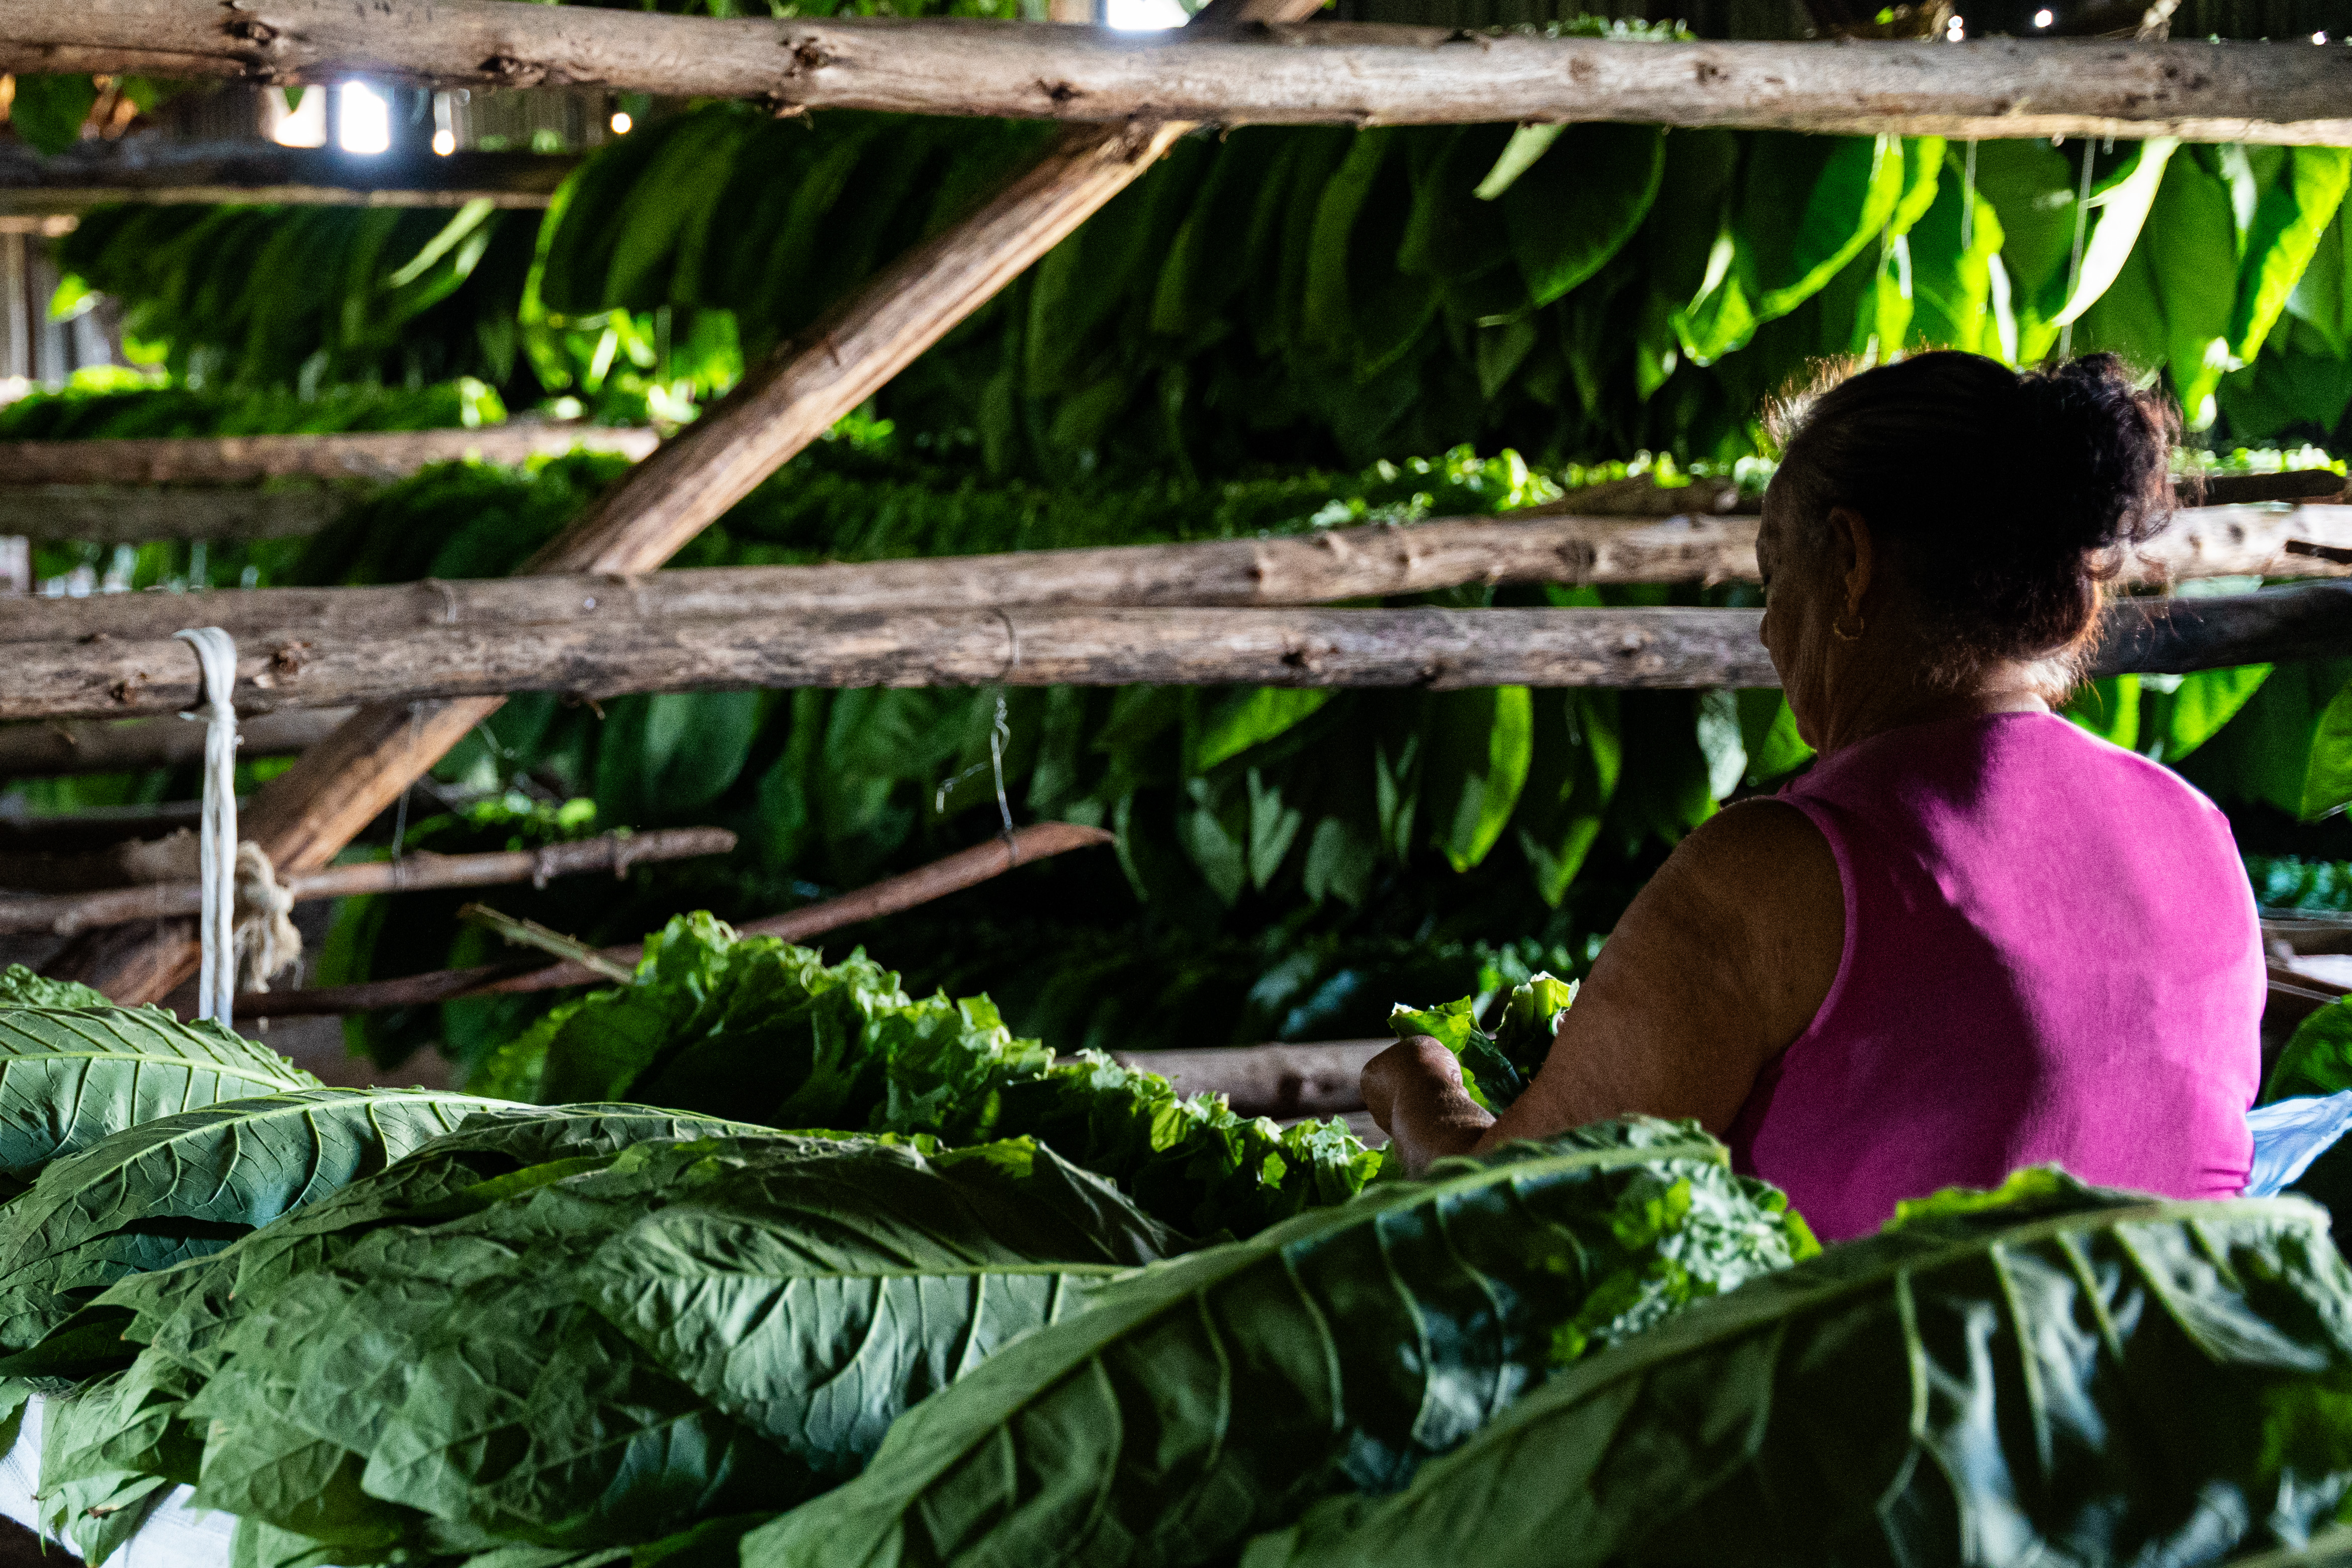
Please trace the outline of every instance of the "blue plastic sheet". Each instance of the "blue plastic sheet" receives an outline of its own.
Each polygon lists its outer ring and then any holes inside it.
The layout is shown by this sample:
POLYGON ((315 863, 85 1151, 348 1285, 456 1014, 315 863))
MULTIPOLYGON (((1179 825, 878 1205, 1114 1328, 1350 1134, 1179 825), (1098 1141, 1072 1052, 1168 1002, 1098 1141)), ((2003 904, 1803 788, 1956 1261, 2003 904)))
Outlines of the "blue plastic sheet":
POLYGON ((2273 1196, 2298 1179, 2317 1157, 2352 1129, 2352 1090, 2330 1095, 2285 1099, 2253 1108, 2246 1115, 2253 1139, 2252 1161, 2243 1197, 2273 1196))

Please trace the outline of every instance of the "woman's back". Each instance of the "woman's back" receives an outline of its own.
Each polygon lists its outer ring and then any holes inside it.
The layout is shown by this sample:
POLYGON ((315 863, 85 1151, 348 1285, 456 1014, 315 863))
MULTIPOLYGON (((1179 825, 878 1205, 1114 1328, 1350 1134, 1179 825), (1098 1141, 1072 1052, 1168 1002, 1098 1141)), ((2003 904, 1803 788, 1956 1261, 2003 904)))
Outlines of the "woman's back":
POLYGON ((2252 1148, 2242 1114, 2258 1089, 2263 962, 2252 895, 2221 812, 2173 774, 2046 713, 2006 713, 1910 726, 1871 737, 1826 760, 1780 797, 1805 812, 1828 840, 1845 888, 1845 946, 1836 978, 1812 1025, 1760 1074, 1729 1134, 1738 1165, 1779 1183, 1825 1238, 1864 1234, 1890 1218, 1895 1202, 1954 1183, 1990 1186, 2019 1166, 2053 1161, 2088 1181, 2184 1197, 2233 1197, 2243 1184, 2252 1148))

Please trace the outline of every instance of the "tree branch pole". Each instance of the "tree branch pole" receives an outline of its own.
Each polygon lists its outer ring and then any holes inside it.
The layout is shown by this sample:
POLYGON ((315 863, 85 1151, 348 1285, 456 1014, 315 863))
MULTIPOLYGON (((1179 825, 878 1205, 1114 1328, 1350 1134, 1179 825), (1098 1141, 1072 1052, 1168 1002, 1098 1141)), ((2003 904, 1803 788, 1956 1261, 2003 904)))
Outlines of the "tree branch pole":
POLYGON ((0 442, 0 475, 10 488, 54 485, 151 486, 236 486, 284 477, 389 482, 408 476, 430 464, 466 459, 517 465, 533 456, 563 455, 575 449, 618 452, 635 460, 651 454, 658 441, 654 430, 521 420, 476 428, 320 434, 0 442))
MULTIPOLYGON (((25 601, 0 625, 0 644, 166 639, 182 624, 218 624, 241 639, 316 642, 328 628, 335 638, 393 637, 430 627, 525 628, 726 617, 1044 607, 1274 607, 1421 593, 1470 584, 1712 582, 1756 580, 1754 517, 1683 517, 1649 521, 1519 514, 1251 538, 802 566, 677 570, 641 575, 532 577, 354 588, 236 590, 183 595, 128 594, 25 601)), ((2138 588, 2221 575, 2352 575, 2352 563, 2309 555, 2314 544, 2352 554, 2352 507, 2215 507, 2180 512, 2170 528, 2125 560, 2117 581, 2138 588)), ((7 737, 0 734, 0 776, 6 776, 7 737)))
MULTIPOLYGON (((205 727, 173 717, 126 722, 58 721, 0 729, 0 779, 75 776, 193 765, 202 759, 205 727)), ((326 708, 254 716, 239 725, 240 758, 295 754, 323 738, 350 714, 348 709, 326 708)))
POLYGON ((194 141, 144 134, 80 142, 62 153, 44 156, 20 145, 0 147, 0 214, 66 214, 110 204, 250 204, 454 208, 482 200, 503 208, 546 209, 563 179, 583 161, 579 156, 464 150, 446 154, 353 154, 329 148, 289 148, 255 141, 194 141))
MULTIPOLYGON (((854 892, 737 927, 740 933, 794 942, 927 904, 1026 864, 1071 851, 1113 843, 1113 835, 1102 830, 1061 821, 1034 824, 854 892)), ((236 1017, 341 1015, 394 1007, 430 1005, 470 996, 524 993, 604 982, 599 973, 582 964, 561 963, 519 972, 513 966, 489 966, 315 989, 240 995, 236 1003, 236 1017)), ((634 966, 643 955, 641 943, 598 950, 605 961, 634 966)))
POLYGON ((761 99, 780 110, 837 109, 1090 121, 1376 124, 1597 120, 1969 138, 2173 135, 2210 141, 2352 142, 2352 64, 2340 50, 2290 45, 2048 40, 1635 43, 1361 24, 1187 29, 1172 37, 1129 36, 1109 28, 951 19, 820 18, 727 20, 468 0, 240 0, 216 6, 170 0, 0 0, 0 70, 219 77, 287 85, 357 74, 475 89, 572 83, 661 94, 761 99))
MULTIPOLYGON (((541 573, 651 571, 788 459, 859 404, 1149 168, 1190 125, 1145 121, 1069 131, 1036 163, 1001 187, 966 218, 917 246, 766 359, 677 440, 644 460, 526 569, 541 573)), ((448 703, 405 700, 366 707, 259 792, 245 827, 276 865, 292 873, 320 868, 499 704, 498 697, 448 703)), ((200 956, 187 927, 179 925, 130 946, 70 948, 50 966, 127 1002, 156 1000, 193 973, 200 956)), ((197 14, 174 4, 144 8, 150 21, 197 21, 215 45, 268 48, 286 29, 238 6, 197 14)), ((1303 21, 1320 0, 1213 0, 1187 26, 1303 21)), ((53 70, 80 69, 43 47, 37 24, 47 0, 0 0, 0 38, 31 40, 53 70)), ((395 47, 413 26, 444 33, 431 16, 465 17, 456 11, 398 16, 377 9, 360 21, 359 35, 395 47)), ((100 30, 132 23, 140 0, 90 0, 100 10, 76 12, 100 30)), ((317 24, 340 26, 359 15, 304 0, 317 24)), ((529 5, 496 5, 502 22, 532 25, 529 5)), ((235 74, 252 75, 254 61, 237 59, 235 74)))
MULTIPOLYGON (((623 876, 630 866, 727 853, 735 847, 736 834, 717 828, 692 828, 609 835, 529 851, 453 855, 417 852, 399 859, 331 867, 289 877, 285 887, 296 902, 441 888, 499 886, 529 882, 536 887, 553 878, 602 871, 623 876)), ((201 883, 181 881, 88 893, 0 897, 0 934, 42 932, 68 937, 89 929, 196 914, 201 906, 201 883)))
MULTIPOLYGON (((240 710, 385 701, 392 693, 459 707, 522 690, 555 692, 592 701, 630 693, 749 689, 1149 685, 1452 689, 1508 685, 1630 688, 1764 687, 1780 682, 1757 637, 1760 611, 1720 609, 1047 609, 708 617, 529 628, 437 627, 328 643, 248 641, 241 655, 236 699, 240 710)), ((2352 645, 2352 583, 2326 583, 2230 598, 2122 601, 2112 607, 2098 673, 2174 672, 2335 654, 2352 645)), ((13 644, 0 718, 179 712, 194 705, 196 681, 175 641, 94 646, 68 643, 13 644)))

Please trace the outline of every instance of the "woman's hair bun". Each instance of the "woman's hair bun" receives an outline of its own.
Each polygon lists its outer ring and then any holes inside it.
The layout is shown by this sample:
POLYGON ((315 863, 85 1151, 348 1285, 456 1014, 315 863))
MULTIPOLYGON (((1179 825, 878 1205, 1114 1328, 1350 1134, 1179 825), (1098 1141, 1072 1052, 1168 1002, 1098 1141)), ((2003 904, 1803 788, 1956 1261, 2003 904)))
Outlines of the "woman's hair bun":
POLYGON ((2170 513, 2169 454, 2180 424, 2172 404, 2159 391, 2139 385, 2121 358, 2103 352, 2023 374, 1974 353, 1935 350, 1833 380, 1769 414, 1784 450, 1774 489, 1783 492, 1801 529, 1821 530, 1832 507, 1850 507, 1865 520, 1950 648, 1984 659, 2038 658, 2082 647, 2095 617, 2100 583, 2115 570, 2114 548, 2145 541, 2163 527, 2170 513))
POLYGON ((2118 355, 2102 352, 2078 358, 2047 371, 2023 373, 2016 380, 2021 413, 2016 479, 2027 493, 2020 497, 2053 547, 2088 552, 2144 542, 2165 526, 2172 507, 2168 456, 2179 430, 2173 405, 2159 393, 2136 385, 2127 365, 2118 355))

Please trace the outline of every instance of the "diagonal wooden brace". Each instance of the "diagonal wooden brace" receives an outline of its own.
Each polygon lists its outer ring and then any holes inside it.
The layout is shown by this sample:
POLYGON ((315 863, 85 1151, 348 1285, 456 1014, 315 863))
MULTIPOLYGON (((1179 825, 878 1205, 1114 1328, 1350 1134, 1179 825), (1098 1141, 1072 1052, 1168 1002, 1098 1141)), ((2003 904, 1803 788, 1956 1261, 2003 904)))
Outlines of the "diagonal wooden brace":
MULTIPOLYGON (((971 216, 917 246, 794 340, 781 346, 692 426, 631 470, 527 566, 530 572, 638 572, 655 569, 1081 225, 1193 128, 1186 122, 1140 122, 1069 130, 1037 162, 1002 187, 971 216)), ((282 874, 315 870, 325 863, 504 700, 483 698, 366 706, 259 792, 243 827, 282 874)), ((194 972, 199 956, 191 924, 176 922, 78 940, 47 967, 51 974, 84 980, 125 1004, 158 1001, 194 972)), ((1188 26, 1212 27, 1307 20, 1323 0, 1212 0, 1188 26)))

